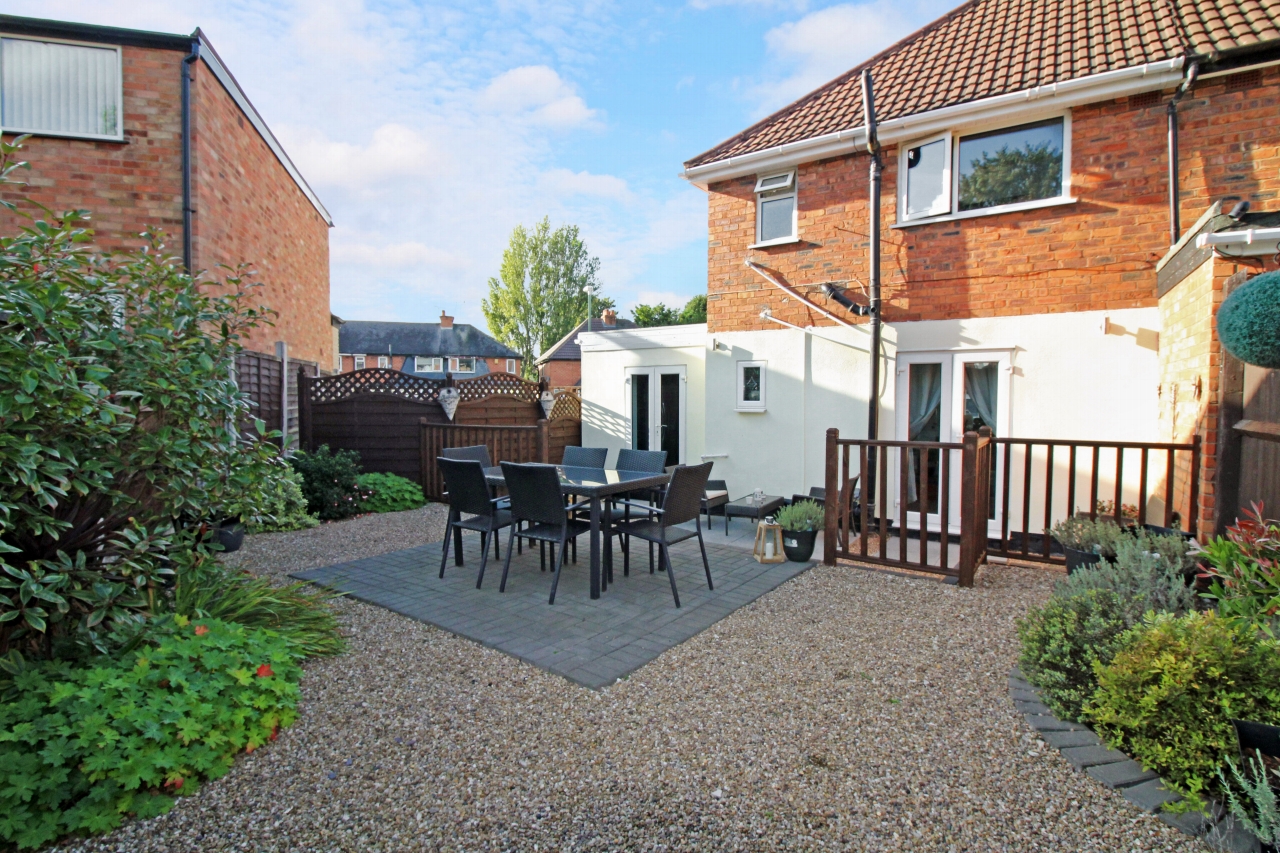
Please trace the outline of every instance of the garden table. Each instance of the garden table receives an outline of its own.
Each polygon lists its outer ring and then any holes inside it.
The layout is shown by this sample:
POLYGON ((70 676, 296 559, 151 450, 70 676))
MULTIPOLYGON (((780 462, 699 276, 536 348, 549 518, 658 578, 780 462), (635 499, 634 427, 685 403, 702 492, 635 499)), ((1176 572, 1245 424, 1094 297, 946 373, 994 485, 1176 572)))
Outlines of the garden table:
POLYGON ((746 517, 754 519, 758 523, 763 518, 773 513, 787 503, 784 497, 772 495, 765 495, 758 499, 752 494, 727 503, 723 508, 725 519, 725 531, 727 536, 729 529, 729 520, 733 517, 746 517))
MULTIPOLYGON (((586 497, 590 502, 590 598, 599 599, 602 587, 607 589, 607 576, 601 573, 601 527, 610 523, 605 510, 605 498, 664 485, 669 481, 671 475, 667 472, 655 473, 602 468, 588 468, 568 466, 557 466, 562 494, 586 497)), ((500 465, 485 469, 486 481, 492 486, 504 486, 505 482, 500 465)), ((606 543, 606 557, 611 565, 611 547, 606 543)))

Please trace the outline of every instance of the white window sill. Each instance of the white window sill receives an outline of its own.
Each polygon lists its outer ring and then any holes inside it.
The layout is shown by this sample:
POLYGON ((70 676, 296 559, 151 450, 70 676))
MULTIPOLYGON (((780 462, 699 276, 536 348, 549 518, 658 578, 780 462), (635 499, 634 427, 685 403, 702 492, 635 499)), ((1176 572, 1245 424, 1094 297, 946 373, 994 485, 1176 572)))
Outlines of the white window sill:
POLYGON ((735 411, 743 413, 764 413, 768 410, 763 407, 750 407, 750 408, 739 406, 735 407, 735 411))
POLYGON ((748 246, 749 249, 754 249, 793 244, 802 242, 798 236, 789 236, 791 237, 779 238, 773 240, 758 242, 748 246))
POLYGON ((1056 198, 1038 200, 937 216, 915 219, 894 224, 890 228, 899 229, 908 228, 930 224, 948 222, 1015 212, 1026 211, 1073 204, 1079 200, 1075 197, 1054 197, 1056 198))
POLYGON ((6 126, 2 129, 4 134, 21 135, 28 135, 36 137, 45 137, 75 139, 88 141, 126 143, 123 133, 116 135, 107 135, 39 130, 23 130, 6 126))

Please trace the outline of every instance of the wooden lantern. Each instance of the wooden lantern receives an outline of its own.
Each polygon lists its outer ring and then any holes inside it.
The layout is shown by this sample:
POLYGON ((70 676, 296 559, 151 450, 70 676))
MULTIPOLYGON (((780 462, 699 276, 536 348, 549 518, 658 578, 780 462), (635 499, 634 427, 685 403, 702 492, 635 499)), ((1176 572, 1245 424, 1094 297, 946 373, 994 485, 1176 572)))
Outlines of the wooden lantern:
POLYGON ((780 525, 762 521, 757 525, 755 540, 753 548, 753 556, 758 563, 782 563, 787 559, 783 550, 782 531, 780 525))

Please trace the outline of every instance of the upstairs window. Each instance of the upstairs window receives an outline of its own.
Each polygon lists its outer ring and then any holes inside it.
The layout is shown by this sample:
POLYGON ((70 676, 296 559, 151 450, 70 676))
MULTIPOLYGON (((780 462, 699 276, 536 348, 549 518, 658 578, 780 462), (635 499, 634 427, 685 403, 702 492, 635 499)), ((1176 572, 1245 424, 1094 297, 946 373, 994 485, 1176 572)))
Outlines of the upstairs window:
POLYGON ((415 357, 415 372, 420 373, 436 373, 443 372, 443 359, 440 357, 415 357))
POLYGON ((0 39, 0 125, 5 133, 27 133, 118 140, 123 140, 122 107, 121 54, 119 48, 5 37, 0 39))
POLYGON ((781 243, 796 240, 797 232, 796 172, 789 172, 759 177, 755 189, 757 196, 757 244, 781 243))
POLYGON ((353 358, 353 370, 361 370, 365 368, 366 364, 366 357, 363 355, 355 355, 353 358))
POLYGON ((516 374, 517 370, 516 365, 516 359, 506 359, 506 372, 510 374, 516 374))
POLYGON ((946 134, 901 147, 900 162, 899 218, 901 222, 935 217, 1000 211, 1007 208, 1068 197, 1069 122, 1065 116, 1044 121, 968 135, 946 134))
POLYGON ((451 359, 451 366, 452 372, 459 373, 471 373, 475 372, 475 357, 456 357, 451 359))
POLYGON ((390 357, 386 356, 378 356, 377 361, 377 366, 380 368, 390 368, 390 357))

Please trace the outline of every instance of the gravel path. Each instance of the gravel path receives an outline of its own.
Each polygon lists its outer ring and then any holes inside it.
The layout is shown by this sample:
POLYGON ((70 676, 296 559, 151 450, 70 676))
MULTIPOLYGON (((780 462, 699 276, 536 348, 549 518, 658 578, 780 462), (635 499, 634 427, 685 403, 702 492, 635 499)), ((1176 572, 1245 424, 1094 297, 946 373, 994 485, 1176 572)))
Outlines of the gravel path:
MULTIPOLYGON (((1009 700, 1005 679, 1015 656, 1014 617, 1049 594, 1052 576, 1041 568, 989 567, 972 590, 840 567, 819 567, 786 584, 612 687, 595 693, 453 635, 356 601, 338 602, 352 641, 349 654, 308 664, 301 719, 268 748, 243 757, 231 773, 157 820, 131 823, 108 837, 66 849, 101 851, 706 850, 1029 851, 1188 851, 1204 849, 1075 770, 1034 736, 1009 700)), ((240 561, 256 570, 278 573, 410 545, 443 526, 435 510, 348 521, 304 533, 252 537, 240 561)))

